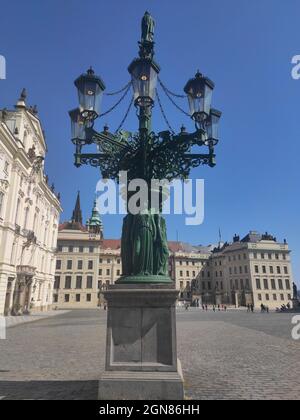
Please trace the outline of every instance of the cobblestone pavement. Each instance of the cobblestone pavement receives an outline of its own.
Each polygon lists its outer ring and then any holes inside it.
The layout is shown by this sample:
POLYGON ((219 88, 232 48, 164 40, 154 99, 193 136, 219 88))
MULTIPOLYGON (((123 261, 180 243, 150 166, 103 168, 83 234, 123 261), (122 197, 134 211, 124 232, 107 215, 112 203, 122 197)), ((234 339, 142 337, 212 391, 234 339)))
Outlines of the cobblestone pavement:
MULTIPOLYGON (((196 309, 188 311, 178 310, 178 355, 181 360, 184 374, 186 395, 188 399, 300 399, 300 342, 296 342, 291 339, 291 314, 249 314, 238 311, 223 313, 204 313, 196 309)), ((104 369, 106 312, 96 310, 84 310, 65 313, 54 317, 8 329, 6 340, 0 340, 0 400, 7 399, 97 399, 98 378, 104 369)))

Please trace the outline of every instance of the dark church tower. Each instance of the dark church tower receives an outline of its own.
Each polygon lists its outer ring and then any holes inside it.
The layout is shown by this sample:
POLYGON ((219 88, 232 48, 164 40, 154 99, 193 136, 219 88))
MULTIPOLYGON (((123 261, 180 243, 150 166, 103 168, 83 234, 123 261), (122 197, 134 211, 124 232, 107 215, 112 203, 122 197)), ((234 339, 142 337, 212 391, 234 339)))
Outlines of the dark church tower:
POLYGON ((77 199, 76 201, 75 208, 73 212, 72 219, 72 223, 78 223, 82 224, 82 213, 80 203, 80 192, 78 191, 77 199))

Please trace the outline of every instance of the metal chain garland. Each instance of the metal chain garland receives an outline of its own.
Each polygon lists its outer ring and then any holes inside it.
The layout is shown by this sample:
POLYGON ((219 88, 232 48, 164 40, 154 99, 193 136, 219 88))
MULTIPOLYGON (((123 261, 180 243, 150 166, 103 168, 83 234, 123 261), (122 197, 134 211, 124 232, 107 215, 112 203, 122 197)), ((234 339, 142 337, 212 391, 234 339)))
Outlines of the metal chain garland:
POLYGON ((175 134, 175 132, 171 126, 167 118, 163 108, 162 105, 159 94, 157 89, 156 88, 156 93, 160 109, 164 119, 168 127, 173 134, 175 134))
POLYGON ((185 115, 190 118, 190 114, 184 110, 174 101, 169 92, 161 82, 160 84, 166 95, 172 104, 181 112, 185 115))
POLYGON ((125 98, 131 87, 131 81, 130 84, 128 84, 124 93, 121 97, 117 102, 115 105, 114 105, 109 109, 105 112, 99 115, 101 116, 98 117, 102 117, 108 114, 114 110, 123 100, 125 98))
POLYGON ((182 98, 186 98, 186 95, 175 94, 175 93, 171 91, 163 84, 162 80, 158 77, 158 80, 162 88, 166 91, 171 95, 175 97, 182 98))
POLYGON ((123 126, 128 116, 132 106, 134 102, 134 97, 133 95, 129 105, 124 117, 121 122, 116 131, 114 132, 117 133, 121 130, 121 129, 123 126))
POLYGON ((114 96, 119 94, 125 91, 132 82, 130 80, 123 88, 117 91, 109 93, 106 93, 104 92, 105 97, 106 96, 114 96))

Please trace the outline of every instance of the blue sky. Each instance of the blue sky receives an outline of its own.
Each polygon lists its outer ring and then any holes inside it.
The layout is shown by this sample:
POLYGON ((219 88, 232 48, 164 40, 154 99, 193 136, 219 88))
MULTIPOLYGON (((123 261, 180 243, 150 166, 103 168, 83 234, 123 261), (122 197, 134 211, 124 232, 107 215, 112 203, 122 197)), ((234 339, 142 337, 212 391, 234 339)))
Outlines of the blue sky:
MULTIPOLYGON (((104 78, 108 92, 122 87, 129 79, 127 66, 137 53, 137 42, 140 36, 140 20, 145 10, 149 9, 156 21, 156 59, 161 65, 161 78, 170 89, 181 93, 186 82, 198 68, 216 83, 213 99, 214 105, 223 111, 221 127, 221 141, 217 149, 217 165, 215 169, 201 168, 193 171, 193 177, 204 178, 206 186, 205 223, 198 227, 186 227, 182 216, 168 217, 169 239, 176 240, 176 230, 180 239, 197 244, 216 243, 220 226, 224 240, 230 240, 234 233, 245 234, 251 229, 274 234, 280 240, 287 239, 293 252, 295 278, 300 280, 299 201, 300 109, 300 82, 291 78, 291 58, 300 52, 299 33, 300 0, 209 0, 179 0, 165 1, 157 0, 63 1, 15 0, 1 3, 0 30, 0 54, 7 58, 7 81, 0 80, 0 107, 11 107, 15 103, 21 88, 27 87, 29 104, 37 104, 46 134, 49 151, 46 166, 47 172, 62 195, 63 219, 70 218, 77 190, 81 191, 83 212, 87 218, 92 204, 95 186, 99 176, 97 169, 87 168, 76 169, 73 165, 73 147, 69 140, 70 134, 68 110, 78 105, 73 80, 91 65, 104 78)), ((177 130, 183 122, 192 129, 190 122, 164 99, 163 104, 172 126, 177 130)), ((117 216, 104 216, 105 237, 120 237, 121 219, 117 216)), ((113 131, 124 116, 127 103, 123 103, 117 112, 96 123, 100 130, 106 121, 113 131)), ((154 128, 160 131, 167 127, 155 109, 154 128)), ((133 111, 127 120, 126 128, 135 130, 137 122, 133 111)), ((113 103, 104 97, 103 111, 113 103)), ((182 99, 177 100, 187 109, 187 103, 182 99)))

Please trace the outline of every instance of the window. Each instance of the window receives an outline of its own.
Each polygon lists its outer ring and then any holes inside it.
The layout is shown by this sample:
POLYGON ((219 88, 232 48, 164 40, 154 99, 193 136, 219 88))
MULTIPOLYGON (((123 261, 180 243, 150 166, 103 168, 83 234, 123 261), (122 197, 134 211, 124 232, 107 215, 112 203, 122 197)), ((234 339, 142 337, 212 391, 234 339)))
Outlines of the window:
POLYGON ((291 295, 292 294, 288 294, 288 300, 292 300, 291 295))
POLYGON ((53 296, 53 302, 56 303, 58 302, 58 296, 59 295, 55 294, 53 296))
POLYGON ((270 274, 274 274, 274 270, 273 266, 270 266, 270 274))
POLYGON ((286 265, 284 268, 284 274, 288 274, 288 268, 286 265))
POLYGON ((262 301, 262 295, 260 294, 258 294, 258 300, 261 301, 262 301))
POLYGON ((68 303, 70 300, 70 295, 68 294, 66 294, 65 293, 64 298, 65 303, 68 303))
POLYGON ((289 290, 291 289, 291 287, 289 279, 286 279, 285 281, 286 285, 286 289, 289 290))
POLYGON ((93 269, 93 262, 94 261, 90 260, 88 262, 88 269, 91 270, 93 269))
POLYGON ((281 279, 278 279, 279 290, 283 290, 283 283, 281 279))
POLYGON ((239 288, 239 283, 238 279, 235 279, 235 289, 238 290, 239 288))
POLYGON ((220 276, 221 278, 223 274, 221 270, 220 272, 220 276))
POLYGON ((268 256, 269 260, 273 259, 272 258, 272 254, 269 253, 268 256))
POLYGON ((261 283, 260 279, 256 279, 256 288, 259 290, 261 290, 261 283))
POLYGON ((259 266, 255 265, 255 273, 257 273, 258 275, 259 271, 259 266))
POLYGON ((65 279, 65 289, 71 289, 71 276, 66 276, 65 279))
POLYGON ((107 263, 110 264, 111 262, 111 260, 109 259, 107 259, 107 263))
POLYGON ((120 270, 118 268, 117 272, 117 276, 120 276, 120 270))
POLYGON ((240 281, 240 285, 242 290, 244 289, 244 281, 242 278, 240 281))
POLYGON ((179 261, 179 265, 182 265, 182 261, 179 261))
POLYGON ((61 264, 62 266, 61 261, 62 260, 57 260, 56 263, 56 270, 61 270, 61 264))
POLYGON ((87 294, 86 296, 86 300, 87 302, 91 302, 91 294, 87 294))
POLYGON ((84 250, 83 246, 79 246, 79 253, 83 253, 84 251, 84 250))
POLYGON ((102 285, 102 281, 98 281, 98 289, 101 289, 102 285))
POLYGON ((99 260, 100 265, 101 264, 103 263, 103 259, 101 257, 99 260))
POLYGON ((67 263, 67 270, 71 270, 72 268, 72 260, 68 260, 67 263))
POLYGON ((266 266, 262 266, 263 275, 264 274, 266 274, 266 266))
POLYGON ((78 270, 82 270, 83 266, 83 261, 82 260, 78 260, 78 268, 77 266, 78 270))
POLYGON ((244 270, 245 274, 248 274, 248 267, 246 266, 244 266, 244 270))
POLYGON ((215 277, 218 277, 218 272, 216 270, 215 275, 215 277))
POLYGON ((277 295, 275 294, 273 294, 273 300, 276 301, 277 301, 277 295))
POLYGON ((58 252, 62 252, 63 250, 63 249, 62 245, 58 245, 58 252))
POLYGON ((76 289, 81 289, 82 287, 82 276, 76 276, 76 289))
POLYGON ((180 277, 183 277, 183 271, 180 271, 180 277))
POLYGON ((281 301, 284 301, 284 295, 282 293, 280 296, 281 301))
POLYGON ((93 277, 91 276, 87 276, 87 289, 92 289, 93 287, 93 277))
POLYGON ((276 260, 279 260, 279 254, 276 253, 275 256, 276 260))
POLYGON ((70 252, 68 253, 73 253, 74 249, 74 247, 73 246, 69 246, 68 250, 70 252))
POLYGON ((254 253, 254 259, 257 259, 257 253, 254 253))
POLYGON ((286 260, 286 254, 283 254, 283 260, 286 260))
POLYGON ((208 282, 208 290, 211 290, 211 284, 212 283, 208 282))
POLYGON ((110 275, 110 269, 107 269, 106 271, 106 275, 110 275))
POLYGON ((276 290, 276 286, 275 279, 271 279, 271 286, 272 290, 276 290))
POLYGON ((190 276, 190 272, 188 271, 186 271, 186 276, 189 277, 190 276))
POLYGON ((265 254, 263 253, 261 253, 261 259, 265 259, 265 254))
POLYGON ((81 295, 80 294, 76 294, 76 302, 79 303, 81 299, 81 295))
POLYGON ((243 254, 245 261, 247 258, 247 256, 244 252, 244 256, 243 254))
POLYGON ((243 272, 241 265, 239 268, 240 274, 244 273, 243 272))
POLYGON ((117 259, 117 264, 120 264, 121 262, 121 260, 119 259, 117 259))
POLYGON ((204 280, 202 283, 202 289, 205 290, 206 290, 206 283, 204 280))
POLYGON ((281 270, 280 266, 277 266, 277 274, 281 274, 281 270))
POLYGON ((270 299, 270 298, 269 294, 266 294, 266 301, 269 301, 270 299))
POLYGON ((0 192, 0 217, 2 213, 2 212, 4 197, 4 193, 2 192, 0 192))
POLYGON ((269 289, 268 279, 265 279, 263 280, 264 284, 264 289, 267 290, 269 289))
POLYGON ((59 289, 60 287, 60 276, 55 276, 54 290, 55 289, 59 289))
POLYGON ((232 275, 232 267, 229 268, 230 275, 232 275))
POLYGON ((99 275, 102 276, 102 271, 103 273, 102 269, 99 269, 99 275))
POLYGON ((94 253, 94 248, 95 247, 91 246, 89 248, 89 253, 94 253))
POLYGON ((249 279, 246 279, 246 287, 249 291, 250 287, 250 284, 249 279))

